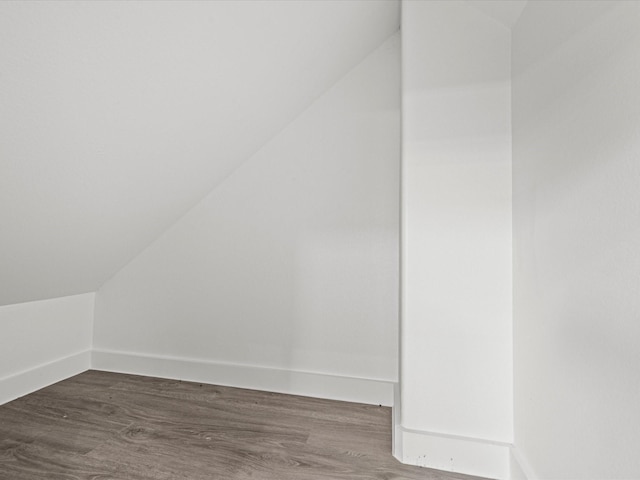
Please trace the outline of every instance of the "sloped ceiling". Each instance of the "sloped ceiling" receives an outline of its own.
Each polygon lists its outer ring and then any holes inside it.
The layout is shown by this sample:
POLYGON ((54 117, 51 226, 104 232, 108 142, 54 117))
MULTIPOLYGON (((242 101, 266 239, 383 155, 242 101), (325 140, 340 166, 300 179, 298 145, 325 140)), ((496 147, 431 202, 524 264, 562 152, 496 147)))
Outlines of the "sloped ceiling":
POLYGON ((468 5, 474 7, 503 25, 508 28, 512 28, 520 17, 525 7, 528 0, 465 0, 468 5))
POLYGON ((95 291, 216 185, 400 26, 398 1, 305 1, 117 2, 0 2, 0 305, 95 291))

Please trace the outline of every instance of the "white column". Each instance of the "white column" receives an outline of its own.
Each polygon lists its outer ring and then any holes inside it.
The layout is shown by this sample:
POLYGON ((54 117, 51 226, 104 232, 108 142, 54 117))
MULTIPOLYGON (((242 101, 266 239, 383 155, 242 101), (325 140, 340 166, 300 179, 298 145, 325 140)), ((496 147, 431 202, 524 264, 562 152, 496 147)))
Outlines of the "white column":
POLYGON ((497 478, 507 478, 509 450, 513 435, 512 414, 511 150, 510 131, 510 31, 463 1, 405 1, 402 6, 402 106, 403 110, 402 237, 402 285, 400 425, 396 425, 396 456, 406 463, 497 478))

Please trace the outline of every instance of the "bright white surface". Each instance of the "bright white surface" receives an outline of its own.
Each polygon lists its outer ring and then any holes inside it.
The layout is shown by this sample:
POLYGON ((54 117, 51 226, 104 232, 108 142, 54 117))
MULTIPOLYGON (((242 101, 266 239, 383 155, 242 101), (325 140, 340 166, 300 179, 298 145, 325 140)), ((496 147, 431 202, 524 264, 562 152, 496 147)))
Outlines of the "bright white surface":
POLYGON ((393 33, 400 26, 398 1, 306 1, 212 1, 0 2, 0 245, 0 305, 94 291, 128 262, 355 65, 393 33))
POLYGON ((404 463, 441 470, 467 474, 494 479, 507 480, 509 476, 509 445, 469 438, 400 429, 404 463))
POLYGON ((0 380, 90 349, 92 345, 92 331, 95 293, 0 307, 0 380))
POLYGON ((395 35, 340 81, 139 256, 99 289, 96 301, 95 348, 147 355, 170 356, 390 381, 397 381, 399 181, 399 72, 399 35, 395 35))
POLYGON ((404 2, 402 35, 403 69, 403 227, 401 360, 402 426, 409 429, 506 442, 512 440, 511 235, 510 102, 509 30, 462 2, 404 2))
POLYGON ((519 452, 529 463, 538 479, 606 479, 640 477, 640 156, 640 2, 556 2, 529 2, 513 33, 514 259, 515 441, 519 452))
POLYGON ((378 405, 391 406, 393 402, 393 383, 384 381, 295 371, 252 366, 161 356, 131 354, 124 352, 93 350, 92 355, 92 368, 100 370, 200 382, 266 391, 378 405))

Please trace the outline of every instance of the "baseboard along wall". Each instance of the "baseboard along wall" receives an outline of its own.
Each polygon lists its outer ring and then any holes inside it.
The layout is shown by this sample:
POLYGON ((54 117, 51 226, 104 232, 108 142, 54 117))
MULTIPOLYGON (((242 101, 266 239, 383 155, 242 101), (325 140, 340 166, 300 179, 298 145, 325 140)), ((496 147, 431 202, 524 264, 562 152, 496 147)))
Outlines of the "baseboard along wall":
POLYGON ((242 388, 345 401, 387 406, 393 406, 393 382, 386 381, 280 369, 208 361, 195 359, 170 357, 97 349, 92 351, 92 368, 98 370, 184 380, 242 388))
POLYGON ((510 454, 512 444, 480 439, 409 429, 397 424, 393 427, 395 431, 394 446, 394 456, 403 463, 441 470, 478 476, 500 480, 507 480, 511 479, 510 466, 510 454))
POLYGON ((25 370, 0 379, 0 405, 11 401, 57 382, 91 369, 91 350, 86 350, 69 356, 57 359, 25 370))
POLYGON ((234 364, 221 363, 201 360, 139 354, 115 351, 94 349, 81 352, 40 365, 25 370, 0 379, 0 405, 90 369, 174 379, 281 393, 385 406, 392 406, 394 401, 393 382, 378 380, 234 364))
POLYGON ((400 424, 399 395, 398 384, 393 382, 225 363, 97 349, 84 351, 40 365, 0 379, 0 405, 90 369, 182 380, 328 399, 394 407, 393 416, 393 454, 400 461, 407 464, 486 477, 501 480, 537 480, 536 476, 521 452, 511 444, 444 434, 407 429, 400 424))

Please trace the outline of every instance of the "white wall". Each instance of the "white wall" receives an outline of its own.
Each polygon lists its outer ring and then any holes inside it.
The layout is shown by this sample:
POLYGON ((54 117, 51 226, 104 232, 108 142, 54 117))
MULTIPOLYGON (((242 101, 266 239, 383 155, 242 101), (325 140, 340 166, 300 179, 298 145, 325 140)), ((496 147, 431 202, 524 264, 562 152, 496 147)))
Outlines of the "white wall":
POLYGON ((0 307, 0 404, 8 401, 85 370, 89 369, 95 293, 5 306, 0 307))
POLYGON ((401 375, 401 437, 404 430, 402 459, 407 462, 489 476, 504 476, 507 462, 506 444, 512 440, 511 240, 510 101, 510 30, 463 1, 403 2, 402 33, 403 185, 401 375), (486 444, 492 445, 492 453, 483 451, 486 444), (455 436, 453 443, 445 436, 455 436))
POLYGON ((513 32, 514 291, 515 444, 531 478, 546 479, 640 478, 640 248, 640 18, 640 2, 556 2, 529 2, 513 32))
POLYGON ((126 1, 0 1, 0 220, 0 306, 95 291, 336 82, 399 28, 399 1, 250 0, 236 1, 126 1))
MULTIPOLYGON (((393 382, 397 380, 399 181, 399 69, 399 35, 395 35, 356 67, 168 231, 99 290, 96 301, 95 348, 98 368, 122 369, 125 362, 110 363, 114 354, 131 353, 137 358, 185 359, 206 364, 213 370, 227 364, 344 376, 393 382)), ((211 382, 222 381, 212 372, 211 382)))

